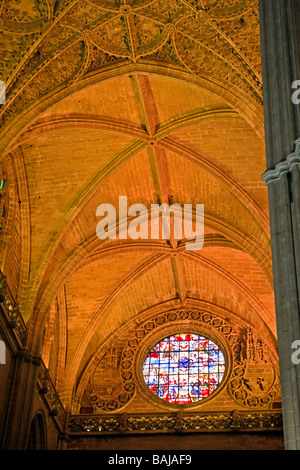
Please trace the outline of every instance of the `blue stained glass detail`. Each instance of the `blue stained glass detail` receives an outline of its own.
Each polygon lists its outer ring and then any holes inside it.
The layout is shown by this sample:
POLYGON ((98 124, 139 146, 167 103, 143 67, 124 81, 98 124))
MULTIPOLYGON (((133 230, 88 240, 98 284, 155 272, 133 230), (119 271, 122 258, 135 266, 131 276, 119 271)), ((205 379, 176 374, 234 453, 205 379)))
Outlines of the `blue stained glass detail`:
POLYGON ((146 384, 151 391, 163 400, 172 403, 183 404, 187 404, 195 402, 207 397, 216 390, 224 378, 225 370, 225 358, 222 352, 216 344, 210 340, 200 335, 187 333, 183 334, 177 334, 164 339, 154 346, 148 354, 144 362, 143 369, 143 375, 146 384))

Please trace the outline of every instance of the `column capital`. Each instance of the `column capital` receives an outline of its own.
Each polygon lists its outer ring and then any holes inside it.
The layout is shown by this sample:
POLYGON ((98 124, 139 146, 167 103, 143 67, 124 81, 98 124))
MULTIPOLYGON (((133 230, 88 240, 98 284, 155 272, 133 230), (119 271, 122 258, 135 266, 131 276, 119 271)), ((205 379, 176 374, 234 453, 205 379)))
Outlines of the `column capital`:
POLYGON ((300 165, 300 138, 295 141, 295 151, 289 154, 285 160, 280 162, 272 169, 267 170, 262 176, 262 180, 269 186, 272 183, 277 181, 281 179, 281 177, 285 175, 291 171, 295 165, 300 165))

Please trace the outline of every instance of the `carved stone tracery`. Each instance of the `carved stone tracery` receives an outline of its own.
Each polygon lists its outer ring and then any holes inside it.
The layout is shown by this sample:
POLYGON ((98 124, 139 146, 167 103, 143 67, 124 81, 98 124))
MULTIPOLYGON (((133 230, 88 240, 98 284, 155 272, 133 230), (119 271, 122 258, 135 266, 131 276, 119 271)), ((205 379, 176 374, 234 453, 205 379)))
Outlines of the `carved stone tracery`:
MULTIPOLYGON (((132 400, 138 387, 142 388, 141 383, 141 365, 142 351, 159 338, 160 339, 175 327, 192 329, 199 328, 221 339, 226 348, 227 362, 227 372, 224 380, 228 394, 238 405, 256 409, 270 408, 279 396, 279 381, 278 372, 272 355, 268 347, 260 337, 249 327, 234 327, 227 321, 209 312, 183 309, 164 312, 144 322, 129 332, 103 356, 91 376, 86 392, 88 399, 97 412, 104 411, 109 412, 121 409, 132 400)), ((211 398, 206 399, 191 406, 198 406, 211 398)), ((168 407, 168 403, 163 405, 168 407)))

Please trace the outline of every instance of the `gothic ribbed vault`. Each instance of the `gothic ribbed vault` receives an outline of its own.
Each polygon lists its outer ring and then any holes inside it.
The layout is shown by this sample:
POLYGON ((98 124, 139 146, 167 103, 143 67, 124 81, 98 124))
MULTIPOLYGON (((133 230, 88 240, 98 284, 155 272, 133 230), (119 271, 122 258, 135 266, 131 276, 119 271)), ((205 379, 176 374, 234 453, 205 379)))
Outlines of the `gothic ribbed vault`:
MULTIPOLYGON (((234 331, 244 353, 233 351, 232 368, 243 363, 242 375, 252 392, 232 380, 219 397, 218 406, 228 411, 236 407, 270 408, 279 398, 275 314, 274 308, 267 189, 261 179, 265 162, 258 12, 257 0, 66 0, 56 1, 2 0, 0 8, 1 50, 0 75, 6 86, 6 103, 0 106, 1 124, 0 136, 1 166, 7 180, 9 200, 1 236, 1 269, 27 327, 26 347, 34 354, 40 353, 63 405, 74 414, 91 405, 89 389, 93 386, 106 404, 109 397, 118 401, 110 410, 156 410, 137 390, 121 399, 122 377, 118 375, 124 346, 145 322, 161 317, 168 328, 166 312, 173 311, 179 323, 192 326, 196 320, 211 332, 234 331), (108 203, 118 207, 119 196, 128 196, 128 204, 205 204, 205 240, 203 250, 187 252, 183 243, 165 240, 99 240, 96 235, 98 205, 108 203), (251 353, 251 338, 262 345, 263 354, 259 359, 251 353), (257 381, 263 370, 266 387, 258 391, 257 381), (205 320, 203 311, 213 316, 205 320)), ((216 402, 208 403, 202 409, 214 409, 216 402)), ((228 344, 235 344, 226 332, 228 344)))

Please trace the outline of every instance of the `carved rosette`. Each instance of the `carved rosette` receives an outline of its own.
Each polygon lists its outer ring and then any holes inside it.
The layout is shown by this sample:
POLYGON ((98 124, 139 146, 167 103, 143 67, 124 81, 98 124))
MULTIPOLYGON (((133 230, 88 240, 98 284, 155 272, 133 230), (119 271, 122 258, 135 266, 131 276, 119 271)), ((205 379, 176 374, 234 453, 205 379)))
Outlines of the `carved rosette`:
MULTIPOLYGON (((144 356, 157 340, 173 332, 175 328, 204 332, 222 344, 226 357, 226 371, 222 387, 226 387, 228 393, 237 404, 249 408, 270 408, 272 404, 279 396, 279 385, 278 374, 267 345, 248 327, 235 328, 227 321, 211 313, 202 311, 181 309, 164 312, 144 322, 128 332, 124 338, 120 339, 120 343, 111 348, 99 362, 90 379, 86 392, 89 401, 97 412, 103 411, 107 412, 120 410, 133 399, 138 388, 142 389, 142 361, 144 356)), ((208 398, 187 407, 194 407, 211 399, 208 398)), ((163 407, 169 407, 164 402, 163 407)))

